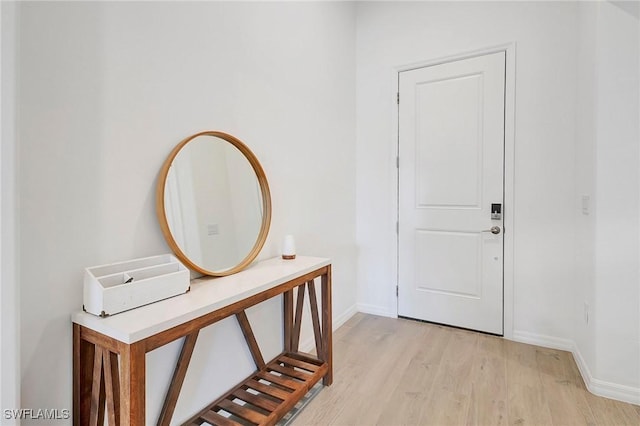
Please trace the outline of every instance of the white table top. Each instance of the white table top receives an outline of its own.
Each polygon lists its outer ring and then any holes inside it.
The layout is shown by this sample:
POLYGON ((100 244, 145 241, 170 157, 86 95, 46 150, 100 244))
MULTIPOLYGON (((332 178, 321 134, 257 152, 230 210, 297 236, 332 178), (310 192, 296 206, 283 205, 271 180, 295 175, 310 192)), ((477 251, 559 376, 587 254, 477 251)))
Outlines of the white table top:
POLYGON ((208 277, 192 280, 191 290, 187 293, 105 318, 101 318, 85 312, 77 312, 72 315, 73 322, 128 344, 136 342, 224 307, 269 289, 330 264, 330 259, 313 257, 298 256, 293 260, 283 260, 278 257, 259 262, 240 272, 229 276, 216 278, 208 277))

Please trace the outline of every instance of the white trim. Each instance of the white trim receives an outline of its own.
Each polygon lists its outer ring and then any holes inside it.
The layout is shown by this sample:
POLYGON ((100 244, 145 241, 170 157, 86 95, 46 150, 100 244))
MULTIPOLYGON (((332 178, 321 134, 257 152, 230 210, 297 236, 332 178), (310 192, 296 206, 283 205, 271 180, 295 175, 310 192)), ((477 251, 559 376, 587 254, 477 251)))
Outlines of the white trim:
MULTIPOLYGON (((503 334, 505 338, 512 338, 514 332, 513 328, 514 308, 514 268, 515 257, 514 253, 515 207, 515 132, 516 78, 516 43, 512 42, 500 45, 472 51, 399 66, 392 69, 392 102, 396 102, 398 87, 399 72, 405 71, 504 51, 506 56, 505 91, 504 180, 504 240, 503 311, 503 334)), ((391 261, 395 284, 388 289, 390 296, 396 300, 391 316, 385 308, 381 310, 383 316, 398 317, 398 310, 395 286, 398 282, 398 242, 396 230, 396 222, 398 218, 398 171, 396 165, 396 158, 398 154, 398 133, 399 129, 398 116, 398 105, 392 112, 392 143, 390 167, 392 194, 391 206, 393 207, 391 228, 395 237, 392 249, 395 254, 391 261)))
POLYGON ((390 227, 394 236, 392 245, 391 268, 393 278, 387 289, 388 298, 395 301, 392 305, 392 313, 388 313, 388 309, 366 304, 358 304, 359 311, 371 314, 398 318, 398 305, 397 288, 399 281, 399 246, 398 241, 399 235, 398 231, 399 211, 399 182, 398 178, 399 170, 398 158, 399 154, 399 125, 398 121, 399 107, 397 103, 397 97, 399 93, 399 76, 400 68, 394 68, 392 71, 392 94, 390 102, 396 106, 392 110, 391 126, 392 132, 390 136, 390 160, 389 164, 391 180, 391 197, 389 204, 392 210, 389 215, 392 219, 390 227), (375 312, 386 312, 381 315, 375 312))
POLYGON ((504 46, 506 54, 505 91, 505 109, 504 184, 504 201, 505 205, 504 228, 505 228, 503 241, 504 245, 503 284, 503 334, 505 338, 512 338, 514 331, 514 315, 515 261, 515 206, 515 174, 516 98, 516 43, 511 43, 504 46))
POLYGON ((575 361, 577 365, 587 389, 593 394, 604 397, 633 404, 640 405, 640 388, 622 385, 597 379, 593 377, 589 368, 576 345, 574 344, 572 352, 575 361))
POLYGON ((339 328, 343 325, 358 312, 357 306, 358 305, 354 304, 333 320, 333 328, 332 326, 333 332, 339 328))
POLYGON ((511 340, 518 342, 534 345, 554 349, 571 352, 575 345, 573 341, 569 339, 566 339, 545 335, 524 331, 514 330, 511 340))
POLYGON ((512 340, 523 343, 535 345, 543 347, 571 352, 587 389, 595 395, 633 404, 640 405, 640 388, 605 381, 593 377, 587 363, 582 356, 576 343, 572 340, 545 335, 524 331, 514 330, 512 340))
MULTIPOLYGON (((369 304, 359 303, 357 305, 357 310, 360 312, 373 315, 386 317, 393 318, 397 318, 397 311, 390 310, 386 307, 373 305, 369 304)), ((395 298, 395 292, 394 295, 395 298)))

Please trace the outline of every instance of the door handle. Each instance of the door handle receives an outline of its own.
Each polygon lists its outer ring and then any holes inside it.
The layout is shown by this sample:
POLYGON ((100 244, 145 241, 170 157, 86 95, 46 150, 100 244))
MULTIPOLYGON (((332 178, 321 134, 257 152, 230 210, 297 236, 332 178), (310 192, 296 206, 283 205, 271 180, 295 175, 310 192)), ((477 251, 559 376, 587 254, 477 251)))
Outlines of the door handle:
POLYGON ((492 226, 490 229, 481 231, 482 232, 490 232, 493 234, 500 234, 501 230, 502 229, 498 226, 492 226))

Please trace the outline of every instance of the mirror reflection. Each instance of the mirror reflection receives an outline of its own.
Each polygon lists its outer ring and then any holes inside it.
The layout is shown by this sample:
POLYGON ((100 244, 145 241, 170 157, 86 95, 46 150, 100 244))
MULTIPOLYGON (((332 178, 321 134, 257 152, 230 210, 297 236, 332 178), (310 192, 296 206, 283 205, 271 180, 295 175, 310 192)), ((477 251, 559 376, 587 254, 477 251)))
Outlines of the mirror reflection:
POLYGON ((221 274, 237 266, 251 253, 261 234, 264 213, 261 187, 256 172, 247 158, 236 146, 226 140, 210 135, 200 135, 191 140, 182 147, 169 166, 164 189, 164 207, 168 228, 177 246, 192 263, 207 271, 213 271, 221 274))

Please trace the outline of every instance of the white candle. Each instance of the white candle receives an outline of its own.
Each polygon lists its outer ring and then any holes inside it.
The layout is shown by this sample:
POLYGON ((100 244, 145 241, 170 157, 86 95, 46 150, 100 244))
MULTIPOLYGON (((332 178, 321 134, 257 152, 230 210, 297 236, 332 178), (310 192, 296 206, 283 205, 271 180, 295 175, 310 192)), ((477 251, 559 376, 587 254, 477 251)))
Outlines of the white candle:
POLYGON ((296 255, 295 242, 293 235, 285 235, 282 246, 282 258, 288 260, 295 259, 296 255))

